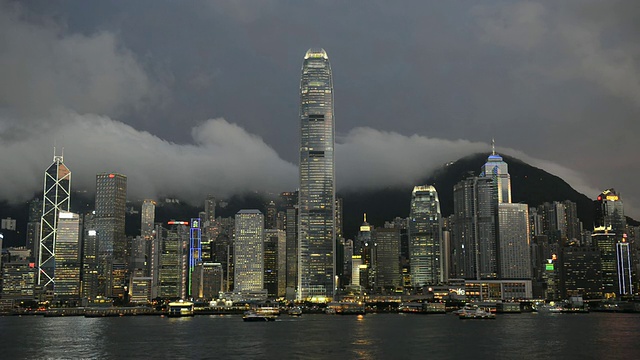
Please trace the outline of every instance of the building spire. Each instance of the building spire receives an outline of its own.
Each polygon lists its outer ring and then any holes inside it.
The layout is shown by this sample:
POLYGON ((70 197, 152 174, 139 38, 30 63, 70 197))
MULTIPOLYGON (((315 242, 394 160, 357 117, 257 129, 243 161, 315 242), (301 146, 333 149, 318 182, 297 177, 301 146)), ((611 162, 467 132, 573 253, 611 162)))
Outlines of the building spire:
POLYGON ((366 220, 367 216, 365 212, 364 214, 364 223, 368 222, 367 221, 367 218, 366 220))
POLYGON ((492 138, 492 155, 493 155, 497 154, 495 152, 495 140, 496 139, 492 138))

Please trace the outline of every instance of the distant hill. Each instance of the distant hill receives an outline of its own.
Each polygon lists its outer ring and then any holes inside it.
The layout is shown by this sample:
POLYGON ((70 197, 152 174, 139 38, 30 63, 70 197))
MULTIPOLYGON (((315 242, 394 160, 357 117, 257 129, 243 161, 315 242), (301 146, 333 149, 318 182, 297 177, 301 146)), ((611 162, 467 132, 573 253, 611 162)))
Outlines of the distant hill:
MULTIPOLYGON (((578 216, 583 223, 585 229, 591 228, 593 223, 593 200, 576 191, 562 179, 510 156, 502 155, 509 166, 512 185, 512 201, 525 203, 531 206, 536 206, 546 202, 570 200, 577 204, 578 216)), ((341 192, 337 195, 343 198, 345 236, 352 238, 356 235, 363 218, 363 213, 367 213, 367 221, 373 225, 380 226, 396 217, 408 217, 413 186, 400 186, 374 190, 341 192)), ((449 216, 453 211, 453 186, 471 174, 478 175, 489 154, 480 152, 447 164, 419 183, 423 184, 435 185, 438 192, 443 216, 449 216)), ((4 247, 24 245, 28 207, 27 203, 12 205, 0 201, 0 218, 12 217, 17 220, 18 226, 17 232, 5 232, 4 247)), ((225 206, 217 206, 217 216, 232 216, 241 209, 255 208, 264 212, 269 197, 255 192, 248 192, 225 200, 225 206)), ((156 211, 156 222, 165 222, 172 219, 179 220, 187 220, 192 217, 197 217, 203 206, 194 206, 184 202, 167 202, 159 201, 156 211)), ((138 235, 140 230, 140 214, 141 200, 127 203, 128 208, 138 210, 127 214, 126 223, 126 231, 128 235, 138 235)), ((84 213, 93 209, 94 196, 81 192, 73 192, 71 211, 84 213)), ((629 224, 637 227, 640 223, 628 217, 629 224)), ((595 198, 596 194, 588 194, 595 198)))
MULTIPOLYGON (((509 166, 509 172, 511 176, 512 202, 519 203, 525 203, 531 206, 536 206, 546 202, 570 200, 577 204, 578 216, 587 230, 593 225, 593 201, 588 197, 576 191, 562 179, 510 156, 502 155, 504 160, 509 166)), ((383 225, 384 221, 390 220, 397 216, 408 217, 413 186, 407 186, 359 192, 346 192, 338 195, 343 198, 344 208, 344 226, 345 236, 355 236, 362 221, 362 214, 366 212, 368 222, 377 226, 383 225)), ((433 185, 438 192, 442 215, 447 216, 453 213, 453 186, 457 183, 471 174, 478 175, 482 166, 486 161, 489 153, 478 153, 445 165, 430 176, 421 181, 420 185, 433 185)))

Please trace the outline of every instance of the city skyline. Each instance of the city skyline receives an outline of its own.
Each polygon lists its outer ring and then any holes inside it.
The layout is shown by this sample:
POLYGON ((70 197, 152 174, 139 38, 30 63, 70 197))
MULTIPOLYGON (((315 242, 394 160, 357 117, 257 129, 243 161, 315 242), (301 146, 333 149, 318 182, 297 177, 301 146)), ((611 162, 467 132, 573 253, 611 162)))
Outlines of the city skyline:
POLYGON ((165 22, 166 29, 186 29, 165 41, 174 45, 180 40, 180 62, 170 46, 159 46, 158 40, 146 42, 155 26, 145 22, 133 29, 130 22, 146 7, 112 3, 97 12, 76 2, 61 4, 3 2, 0 26, 24 41, 7 43, 0 59, 6 64, 24 63, 24 68, 8 66, 2 92, 2 162, 16 166, 0 193, 0 198, 16 201, 30 199, 39 186, 30 173, 47 165, 41 154, 55 144, 64 145, 76 174, 75 188, 91 191, 91 175, 106 170, 129 174, 131 193, 145 199, 174 194, 195 202, 203 192, 225 195, 248 189, 283 191, 295 188, 295 129, 284 126, 296 118, 296 54, 316 44, 330 51, 340 75, 339 108, 341 119, 336 128, 336 185, 341 189, 415 183, 436 167, 474 152, 487 151, 489 139, 496 137, 499 153, 512 155, 559 176, 590 198, 602 188, 617 188, 626 199, 627 215, 638 217, 639 191, 632 182, 638 170, 629 164, 637 146, 628 136, 635 133, 637 68, 630 55, 636 45, 623 41, 612 45, 604 40, 612 31, 629 32, 633 26, 629 16, 636 9, 620 2, 606 8, 607 19, 595 19, 601 5, 571 2, 564 8, 542 2, 478 3, 469 7, 438 3, 406 4, 416 11, 399 11, 387 4, 369 14, 374 19, 385 19, 368 34, 355 30, 353 5, 341 5, 330 22, 335 29, 321 32, 318 24, 310 24, 309 33, 263 39, 271 31, 245 33, 260 24, 275 32, 281 26, 298 26, 299 12, 307 9, 322 15, 329 9, 313 4, 284 9, 280 3, 220 5, 213 9, 195 1, 174 9, 170 3, 152 9, 155 16, 171 13, 197 14, 188 28, 176 20, 165 22), (212 19, 226 19, 231 35, 199 31, 212 19), (409 35, 436 25, 444 31, 433 33, 451 40, 446 46, 427 30, 424 41, 409 35), (612 132, 596 131, 603 117, 611 124, 612 132), (195 187, 176 174, 192 173, 195 187), (529 58, 531 68, 522 67, 522 56, 529 58), (615 59, 608 47, 613 45, 620 57, 615 59), (573 72, 563 72, 567 65, 576 63, 573 72), (408 166, 417 158, 425 167, 408 166), (247 100, 256 106, 245 106, 235 99, 247 100), (419 13, 431 19, 428 25, 418 17, 419 13), (165 176, 169 166, 180 169, 165 176), (74 51, 61 52, 65 43, 74 51), (232 51, 226 51, 231 43, 239 45, 232 51), (29 59, 51 59, 30 64, 29 59), (29 53, 19 44, 30 43, 29 53), (151 180, 150 186, 134 179, 151 180), (22 82, 27 86, 7 90, 22 82), (529 52, 548 55, 528 57, 529 52), (584 50, 593 56, 582 59, 584 50), (597 162, 599 171, 589 172, 597 162), (504 20, 505 28, 494 26, 504 20), (197 41, 193 31, 204 37, 197 41), (67 69, 67 63, 81 64, 67 69), (391 169, 397 176, 385 176, 391 169), (588 140, 597 135, 597 144, 588 140), (131 12, 131 18, 118 16, 131 12), (217 45, 208 50, 207 42, 217 45))

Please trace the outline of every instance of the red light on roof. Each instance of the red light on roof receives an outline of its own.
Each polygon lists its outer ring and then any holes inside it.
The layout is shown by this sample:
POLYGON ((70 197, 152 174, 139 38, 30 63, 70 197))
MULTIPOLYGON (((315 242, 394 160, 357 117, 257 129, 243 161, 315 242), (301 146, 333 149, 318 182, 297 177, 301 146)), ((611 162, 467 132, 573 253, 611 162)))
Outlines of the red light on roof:
POLYGON ((600 197, 599 195, 597 198, 598 201, 601 201, 602 199, 601 195, 600 197))
POLYGON ((29 268, 35 268, 35 263, 31 262, 29 264, 29 268))
POLYGON ((113 178, 116 176, 113 174, 109 174, 109 176, 108 174, 109 178, 113 178))

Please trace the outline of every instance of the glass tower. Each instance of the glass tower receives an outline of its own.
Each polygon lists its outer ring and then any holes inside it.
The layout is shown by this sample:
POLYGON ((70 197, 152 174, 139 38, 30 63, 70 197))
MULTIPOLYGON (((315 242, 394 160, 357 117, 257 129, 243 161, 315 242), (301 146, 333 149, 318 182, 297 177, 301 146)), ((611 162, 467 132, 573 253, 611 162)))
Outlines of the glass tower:
POLYGON ((55 266, 55 253, 57 233, 57 225, 59 217, 59 213, 63 211, 69 211, 70 203, 70 195, 71 173, 69 169, 63 164, 63 155, 57 156, 54 148, 54 157, 53 162, 45 172, 44 189, 44 199, 42 203, 42 213, 40 225, 39 248, 37 256, 38 273, 36 281, 38 285, 42 287, 43 291, 53 290, 55 266))
POLYGON ((300 173, 299 212, 298 290, 297 294, 298 300, 333 296, 335 284, 334 274, 335 226, 335 188, 334 143, 335 126, 333 116, 333 94, 332 73, 327 53, 322 49, 309 49, 306 54, 303 62, 300 89, 300 156, 299 169, 300 173))
POLYGON ((432 186, 417 186, 413 188, 410 213, 409 232, 409 251, 411 275, 411 282, 413 286, 418 287, 426 285, 434 285, 443 283, 443 275, 441 251, 441 242, 442 222, 438 195, 436 189, 432 186))

